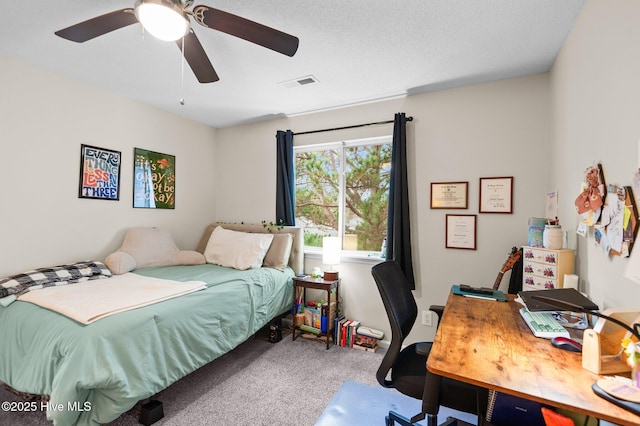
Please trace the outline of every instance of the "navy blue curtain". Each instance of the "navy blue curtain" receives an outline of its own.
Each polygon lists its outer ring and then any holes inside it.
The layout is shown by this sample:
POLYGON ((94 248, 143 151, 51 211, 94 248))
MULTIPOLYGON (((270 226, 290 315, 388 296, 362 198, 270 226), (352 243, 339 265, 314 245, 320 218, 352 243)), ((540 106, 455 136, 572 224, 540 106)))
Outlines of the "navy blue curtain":
POLYGON ((284 131, 278 130, 276 135, 277 145, 277 177, 276 200, 276 223, 291 226, 295 226, 295 197, 294 174, 293 143, 293 132, 290 130, 284 131))
POLYGON ((388 213, 387 236, 387 248, 386 259, 397 261, 411 284, 411 288, 415 290, 415 284, 412 261, 409 206, 406 153, 406 118, 405 113, 396 113, 394 119, 394 126, 390 180, 388 213))

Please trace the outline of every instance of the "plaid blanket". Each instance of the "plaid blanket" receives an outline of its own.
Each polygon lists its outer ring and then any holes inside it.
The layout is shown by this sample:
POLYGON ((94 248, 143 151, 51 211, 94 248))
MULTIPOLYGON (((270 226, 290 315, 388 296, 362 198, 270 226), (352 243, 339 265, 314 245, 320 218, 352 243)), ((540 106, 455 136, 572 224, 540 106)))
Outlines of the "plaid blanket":
POLYGON ((62 265, 51 267, 41 268, 7 277, 0 278, 0 299, 11 295, 20 296, 28 291, 47 287, 78 283, 90 280, 108 278, 112 275, 111 271, 101 262, 93 261, 87 261, 66 265, 62 265))

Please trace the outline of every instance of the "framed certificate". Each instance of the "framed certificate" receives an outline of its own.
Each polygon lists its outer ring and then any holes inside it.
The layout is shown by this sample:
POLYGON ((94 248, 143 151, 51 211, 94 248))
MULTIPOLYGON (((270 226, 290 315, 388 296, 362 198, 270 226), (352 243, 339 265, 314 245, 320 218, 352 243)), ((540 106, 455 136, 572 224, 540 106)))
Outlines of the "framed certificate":
POLYGON ((430 205, 431 209, 468 209, 468 182, 435 182, 431 184, 431 201, 430 205))
POLYGON ((489 178, 480 178, 479 183, 480 188, 479 209, 479 213, 503 213, 512 214, 513 177, 491 177, 489 178))
POLYGON ((446 248, 466 249, 471 250, 476 250, 476 215, 460 215, 446 214, 446 248))

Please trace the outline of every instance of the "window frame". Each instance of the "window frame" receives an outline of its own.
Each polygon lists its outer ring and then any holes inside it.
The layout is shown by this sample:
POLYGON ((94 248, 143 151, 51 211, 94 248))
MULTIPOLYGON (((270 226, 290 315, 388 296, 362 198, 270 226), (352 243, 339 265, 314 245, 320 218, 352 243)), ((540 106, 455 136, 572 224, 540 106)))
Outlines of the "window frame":
MULTIPOLYGON (((294 145, 294 163, 299 152, 309 152, 329 150, 334 149, 339 150, 340 165, 339 172, 338 228, 338 235, 343 241, 346 202, 345 201, 346 188, 345 169, 345 150, 349 148, 361 146, 388 145, 392 145, 393 139, 393 135, 387 135, 356 139, 300 145, 294 145)), ((356 250, 347 250, 341 249, 341 259, 344 261, 359 261, 368 260, 378 262, 382 259, 380 251, 356 250)), ((317 247, 304 245, 304 250, 305 256, 309 254, 311 258, 322 258, 322 247, 317 247)))

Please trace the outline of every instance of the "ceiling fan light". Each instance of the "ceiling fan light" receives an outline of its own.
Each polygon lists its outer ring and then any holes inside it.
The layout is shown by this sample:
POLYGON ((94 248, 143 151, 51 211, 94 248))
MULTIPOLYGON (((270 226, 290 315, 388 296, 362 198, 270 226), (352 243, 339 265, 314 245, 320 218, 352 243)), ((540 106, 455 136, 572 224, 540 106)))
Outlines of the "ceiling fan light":
POLYGON ((135 7, 135 16, 142 25, 146 32, 159 39, 165 41, 174 41, 179 39, 186 35, 189 30, 189 20, 179 5, 173 2, 164 0, 138 0, 135 7))

